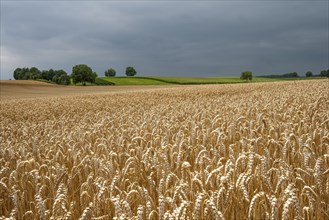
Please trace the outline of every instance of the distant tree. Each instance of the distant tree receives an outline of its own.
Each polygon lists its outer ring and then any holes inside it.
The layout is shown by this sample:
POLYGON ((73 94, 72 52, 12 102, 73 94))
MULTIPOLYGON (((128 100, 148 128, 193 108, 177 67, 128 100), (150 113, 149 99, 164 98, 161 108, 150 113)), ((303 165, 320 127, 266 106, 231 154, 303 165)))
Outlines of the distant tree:
POLYGON ((290 73, 286 73, 279 76, 281 78, 292 78, 299 77, 298 73, 296 72, 292 72, 290 73))
POLYGON ((252 80, 252 72, 250 71, 243 71, 241 74, 240 79, 250 81, 248 80, 252 80))
POLYGON ((91 83, 96 80, 93 80, 95 75, 90 67, 85 64, 78 64, 80 65, 76 65, 73 67, 71 76, 74 84, 81 82, 84 85, 86 85, 86 82, 91 82, 91 83))
POLYGON ((329 77, 329 69, 327 70, 322 70, 320 73, 320 77, 329 77))
POLYGON ((129 66, 130 67, 126 67, 126 72, 125 72, 127 76, 135 76, 137 73, 135 69, 133 67, 129 66))
POLYGON ((21 79, 24 80, 29 80, 30 78, 30 73, 29 68, 24 67, 23 69, 22 67, 21 74, 21 79))
POLYGON ((41 73, 41 79, 48 80, 46 79, 47 77, 47 72, 49 71, 45 70, 42 70, 41 73))
POLYGON ((14 72, 13 76, 15 80, 17 80, 21 79, 22 75, 22 69, 20 68, 16 68, 14 71, 14 72))
POLYGON ((13 74, 15 79, 20 80, 38 79, 42 78, 41 77, 41 71, 39 69, 35 67, 29 68, 23 67, 25 68, 17 68, 14 70, 14 74, 13 74))
POLYGON ((48 72, 50 71, 46 70, 42 70, 41 73, 41 78, 44 80, 50 80, 48 77, 48 72))
POLYGON ((291 72, 291 77, 299 77, 298 73, 297 72, 293 72, 292 74, 291 72))
POLYGON ((52 80, 56 73, 57 72, 52 69, 49 70, 43 70, 41 73, 41 78, 45 80, 52 81, 52 80))
POLYGON ((96 72, 93 72, 90 77, 91 77, 90 80, 91 83, 95 83, 96 81, 97 76, 98 76, 96 72))
POLYGON ((37 68, 35 67, 31 67, 29 70, 29 75, 30 73, 29 79, 34 79, 32 80, 39 79, 41 78, 41 71, 37 68))
POLYGON ((55 82, 55 83, 65 85, 69 85, 70 83, 70 76, 63 70, 52 70, 54 69, 40 71, 38 68, 34 67, 29 68, 23 67, 25 68, 16 68, 14 72, 14 78, 16 79, 23 80, 27 80, 31 79, 35 80, 38 79, 42 79, 55 82))
POLYGON ((51 81, 55 82, 57 84, 65 85, 69 85, 70 83, 70 76, 68 76, 68 74, 63 70, 57 70, 53 71, 54 73, 54 75, 51 81))
POLYGON ((307 77, 312 77, 313 75, 314 74, 310 71, 307 71, 305 75, 307 77))
POLYGON ((105 71, 105 76, 109 77, 113 77, 117 74, 116 73, 115 69, 111 68, 109 68, 109 69, 105 71))
POLYGON ((262 76, 262 77, 273 78, 295 78, 300 77, 297 72, 291 72, 289 73, 279 74, 275 74, 262 76))
POLYGON ((65 85, 70 85, 70 76, 66 74, 64 75, 60 75, 60 77, 58 79, 58 84, 65 85))

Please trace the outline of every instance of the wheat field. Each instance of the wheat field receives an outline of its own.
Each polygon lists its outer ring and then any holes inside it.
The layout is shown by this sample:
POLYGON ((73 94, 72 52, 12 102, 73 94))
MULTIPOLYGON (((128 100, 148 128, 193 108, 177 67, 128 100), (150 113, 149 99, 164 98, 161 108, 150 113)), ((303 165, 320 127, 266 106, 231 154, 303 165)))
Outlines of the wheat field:
POLYGON ((180 87, 121 92, 110 94, 84 95, 22 99, 5 99, 0 101, 0 145, 0 219, 206 219, 329 219, 329 80, 314 80, 309 81, 224 85, 184 86, 180 87))

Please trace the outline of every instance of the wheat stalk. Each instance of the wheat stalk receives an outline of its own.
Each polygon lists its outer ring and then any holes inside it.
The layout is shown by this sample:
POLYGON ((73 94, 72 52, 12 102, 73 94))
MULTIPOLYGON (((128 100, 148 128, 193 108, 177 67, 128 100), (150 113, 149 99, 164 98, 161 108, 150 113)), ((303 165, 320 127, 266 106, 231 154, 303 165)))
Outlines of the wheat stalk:
POLYGON ((306 81, 228 85, 189 86, 126 91, 104 94, 83 95, 24 99, 0 99, 0 219, 202 219, 329 219, 329 120, 328 83, 324 80, 306 81))

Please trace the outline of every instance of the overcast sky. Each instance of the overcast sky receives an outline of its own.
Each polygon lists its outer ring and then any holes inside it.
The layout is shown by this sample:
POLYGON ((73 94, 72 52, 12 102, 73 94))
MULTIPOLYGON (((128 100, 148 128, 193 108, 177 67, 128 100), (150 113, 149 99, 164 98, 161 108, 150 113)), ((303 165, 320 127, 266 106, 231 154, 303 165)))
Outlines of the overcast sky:
POLYGON ((319 1, 204 1, 56 1, 25 1, 1 0, 1 79, 11 79, 15 68, 37 66, 40 70, 49 69, 63 69, 70 74, 74 65, 83 63, 88 65, 100 75, 104 75, 104 71, 110 67, 116 69, 118 75, 124 75, 125 66, 134 66, 139 76, 236 76, 245 70, 251 70, 257 75, 293 72, 295 71, 302 75, 309 70, 317 74, 320 70, 329 68, 329 35, 329 0, 319 1))

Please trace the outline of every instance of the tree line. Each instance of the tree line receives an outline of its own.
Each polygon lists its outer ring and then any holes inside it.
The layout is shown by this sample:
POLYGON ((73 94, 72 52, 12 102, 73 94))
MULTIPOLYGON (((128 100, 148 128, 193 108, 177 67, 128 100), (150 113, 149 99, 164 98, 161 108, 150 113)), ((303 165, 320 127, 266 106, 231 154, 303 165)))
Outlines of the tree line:
MULTIPOLYGON (((292 73, 277 74, 273 75, 268 75, 262 76, 260 77, 275 78, 291 78, 300 77, 298 73, 296 72, 290 72, 292 73)), ((327 70, 323 70, 318 74, 313 74, 313 72, 312 71, 308 71, 305 73, 305 77, 329 77, 329 69, 327 70)))
MULTIPOLYGON (((85 64, 81 64, 73 66, 71 75, 68 75, 63 69, 57 70, 52 70, 54 69, 40 71, 37 67, 33 67, 29 68, 26 67, 22 68, 15 68, 13 75, 16 80, 30 80, 28 79, 37 80, 44 80, 53 82, 59 84, 63 85, 67 85, 71 84, 71 80, 74 84, 81 83, 84 85, 89 82, 90 83, 96 83, 97 73, 93 71, 90 67, 85 64)), ((291 78, 300 77, 297 72, 292 72, 279 75, 266 75, 260 77, 275 78, 291 78)), ((314 75, 311 71, 307 71, 305 75, 307 77, 329 77, 329 69, 327 70, 322 70, 318 75, 314 75)), ((240 78, 244 80, 252 80, 252 71, 245 71, 241 73, 240 78)), ((138 72, 131 66, 127 66, 125 72, 126 76, 135 76, 138 72)), ((116 77, 116 69, 110 68, 105 71, 105 76, 110 77, 116 77)))
MULTIPOLYGON (((75 65, 72 69, 71 76, 62 69, 58 70, 48 69, 50 70, 40 70, 36 67, 32 67, 30 68, 26 67, 22 68, 16 68, 14 71, 13 76, 15 80, 43 80, 53 82, 57 84, 66 85, 70 85, 72 80, 73 84, 82 83, 84 86, 87 83, 95 83, 98 75, 88 65, 84 64, 75 65)), ((127 76, 135 76, 137 73, 134 67, 128 66, 125 72, 127 76)), ((112 77, 116 76, 116 71, 112 68, 105 71, 105 76, 112 77)))
POLYGON ((315 75, 311 72, 313 71, 307 71, 305 75, 307 77, 329 77, 329 68, 328 70, 324 70, 320 71, 321 72, 317 75, 315 75))
POLYGON ((62 69, 58 70, 52 70, 54 69, 40 71, 37 67, 33 67, 29 68, 27 67, 23 67, 25 68, 16 68, 13 75, 14 79, 19 80, 31 80, 29 79, 36 80, 40 79, 42 80, 51 81, 55 83, 65 85, 69 85, 70 83, 70 76, 63 70, 62 69))
MULTIPOLYGON (((259 77, 274 78, 296 78, 300 77, 297 72, 290 72, 292 73, 287 73, 279 75, 269 75, 261 76, 259 77)), ((313 71, 308 71, 305 73, 305 77, 329 77, 329 69, 327 70, 323 70, 317 75, 315 75, 311 72, 313 71)), ((252 80, 252 72, 250 71, 243 71, 242 73, 241 71, 240 79, 250 81, 248 80, 252 80)))

